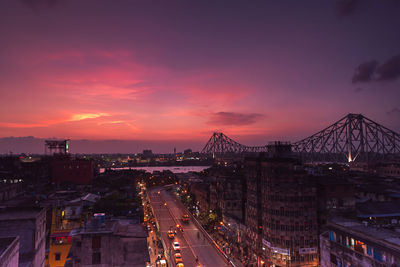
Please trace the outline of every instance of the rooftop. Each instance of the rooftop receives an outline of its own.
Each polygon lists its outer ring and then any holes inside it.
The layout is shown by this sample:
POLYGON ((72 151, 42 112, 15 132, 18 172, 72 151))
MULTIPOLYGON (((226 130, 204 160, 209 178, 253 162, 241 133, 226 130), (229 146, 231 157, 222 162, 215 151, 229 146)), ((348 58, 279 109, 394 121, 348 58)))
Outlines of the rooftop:
POLYGON ((100 197, 96 195, 91 193, 88 193, 82 197, 77 198, 70 201, 69 202, 70 204, 77 203, 81 201, 86 201, 94 203, 97 202, 97 201, 100 197))
POLYGON ((45 212, 44 209, 36 207, 0 207, 0 221, 18 220, 29 219, 35 219, 41 212, 45 212))
POLYGON ((398 201, 391 201, 389 202, 369 202, 361 203, 357 204, 357 216, 361 218, 376 217, 389 217, 400 216, 400 202, 398 201))
POLYGON ((0 237, 0 258, 2 257, 4 252, 14 243, 12 242, 18 242, 19 238, 17 237, 0 237))
POLYGON ((366 239, 392 249, 399 251, 400 249, 400 233, 398 232, 382 228, 378 228, 370 226, 366 226, 363 224, 353 220, 341 217, 335 217, 330 220, 329 224, 334 227, 340 230, 354 235, 360 238, 366 239))
POLYGON ((121 219, 107 220, 103 223, 97 219, 92 219, 92 221, 88 223, 85 228, 76 229, 71 231, 71 235, 99 234, 112 234, 124 237, 141 237, 145 238, 149 235, 142 225, 135 223, 131 220, 127 219, 121 219))

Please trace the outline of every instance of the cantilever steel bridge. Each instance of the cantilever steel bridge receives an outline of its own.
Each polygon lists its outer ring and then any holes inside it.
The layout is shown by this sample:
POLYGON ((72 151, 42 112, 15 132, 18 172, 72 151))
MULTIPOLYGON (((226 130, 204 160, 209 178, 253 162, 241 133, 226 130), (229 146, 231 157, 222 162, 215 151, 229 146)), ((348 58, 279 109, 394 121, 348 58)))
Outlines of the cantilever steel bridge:
MULTIPOLYGON (((353 162, 351 161, 366 162, 380 160, 393 157, 400 156, 400 134, 393 131, 367 118, 360 114, 348 114, 348 115, 324 129, 306 138, 292 144, 292 151, 306 161, 353 162)), ((245 146, 233 140, 222 133, 216 132, 211 137, 203 149, 201 153, 216 155, 239 154, 264 152, 268 152, 268 146, 245 146)))

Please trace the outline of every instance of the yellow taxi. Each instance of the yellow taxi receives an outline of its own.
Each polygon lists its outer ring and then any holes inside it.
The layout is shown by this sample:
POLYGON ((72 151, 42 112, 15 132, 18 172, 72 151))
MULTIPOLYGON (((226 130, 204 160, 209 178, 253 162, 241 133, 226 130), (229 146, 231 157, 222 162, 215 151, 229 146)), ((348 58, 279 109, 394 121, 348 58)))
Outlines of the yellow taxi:
POLYGON ((176 264, 181 263, 182 263, 183 259, 182 261, 182 255, 180 253, 176 253, 175 255, 174 253, 174 259, 176 264))

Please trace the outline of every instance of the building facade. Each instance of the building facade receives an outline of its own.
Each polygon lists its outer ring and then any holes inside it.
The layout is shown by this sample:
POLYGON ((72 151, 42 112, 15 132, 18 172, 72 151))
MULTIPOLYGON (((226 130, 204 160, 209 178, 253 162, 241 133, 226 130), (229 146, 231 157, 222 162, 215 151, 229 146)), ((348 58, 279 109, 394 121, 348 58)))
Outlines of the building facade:
POLYGON ((263 224, 262 219, 262 212, 261 205, 262 207, 261 186, 261 164, 262 158, 261 157, 257 158, 250 158, 246 159, 245 164, 245 171, 247 187, 247 194, 246 207, 245 220, 247 241, 246 244, 249 249, 248 254, 250 258, 254 257, 258 258, 258 257, 262 252, 262 236, 261 238, 263 224))
POLYGON ((15 207, 11 208, 0 209, 0 236, 4 237, 15 236, 19 236, 20 243, 19 264, 28 264, 28 266, 37 267, 44 267, 45 263, 46 223, 46 209, 29 207, 30 208, 15 207))
POLYGON ((17 267, 19 264, 19 250, 20 246, 19 241, 19 237, 2 237, 4 238, 0 238, 0 266, 5 267, 17 267))
POLYGON ((94 175, 94 165, 93 161, 85 159, 73 159, 69 156, 54 156, 54 157, 51 163, 51 171, 52 181, 56 183, 69 182, 77 184, 90 184, 93 179, 94 175))
POLYGON ((105 267, 109 266, 132 267, 146 266, 146 262, 150 261, 147 245, 147 232, 142 225, 136 224, 132 224, 128 222, 119 220, 102 222, 97 218, 93 218, 87 227, 72 231, 73 240, 71 250, 71 260, 68 264, 68 266, 84 267, 99 266, 105 267))
POLYGON ((317 197, 316 188, 311 177, 306 174, 295 160, 275 159, 271 159, 262 163, 262 242, 264 254, 267 262, 276 266, 285 266, 289 264, 292 266, 318 266, 318 233, 317 210, 317 197))
POLYGON ((400 233, 395 231, 382 228, 371 227, 358 222, 343 218, 333 218, 328 223, 328 230, 322 234, 320 236, 321 266, 328 267, 347 266, 362 267, 360 266, 381 267, 400 267, 400 233))
POLYGON ((261 155, 255 158, 246 158, 245 163, 245 169, 247 181, 246 223, 250 255, 256 262, 257 266, 318 266, 319 262, 318 253, 318 227, 317 204, 317 191, 314 179, 307 174, 298 160, 288 157, 291 145, 279 143, 269 148, 271 152, 268 156, 261 155))

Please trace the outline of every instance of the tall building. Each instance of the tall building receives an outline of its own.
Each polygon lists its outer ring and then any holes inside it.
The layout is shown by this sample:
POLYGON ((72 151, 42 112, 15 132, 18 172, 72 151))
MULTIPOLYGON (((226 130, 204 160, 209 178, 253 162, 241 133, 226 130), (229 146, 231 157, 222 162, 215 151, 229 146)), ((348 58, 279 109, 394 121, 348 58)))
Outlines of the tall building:
POLYGON ((247 232, 251 249, 250 256, 255 255, 258 266, 318 266, 318 235, 317 212, 317 193, 314 181, 304 170, 298 160, 289 157, 291 148, 289 144, 281 143, 274 143, 269 146, 269 155, 265 155, 255 158, 247 158, 245 162, 247 182, 247 199, 246 220, 247 232))
POLYGON ((262 203, 261 192, 261 163, 264 159, 261 157, 256 158, 247 158, 245 162, 245 172, 247 184, 247 196, 246 205, 245 224, 247 228, 246 232, 247 236, 250 257, 261 253, 261 244, 262 224, 263 226, 262 217, 262 211, 261 207, 262 203))

